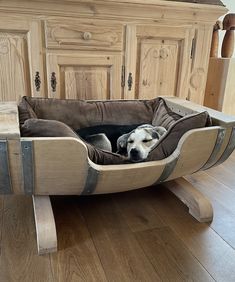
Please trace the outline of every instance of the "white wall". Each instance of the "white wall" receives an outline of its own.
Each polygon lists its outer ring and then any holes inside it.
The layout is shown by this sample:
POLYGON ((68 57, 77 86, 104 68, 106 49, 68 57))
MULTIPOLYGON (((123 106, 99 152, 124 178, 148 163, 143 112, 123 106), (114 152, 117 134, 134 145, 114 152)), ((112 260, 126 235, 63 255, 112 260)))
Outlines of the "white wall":
MULTIPOLYGON (((229 10, 228 14, 229 13, 235 13, 235 0, 221 0, 224 4, 229 10)), ((220 31, 219 34, 220 38, 219 49, 219 57, 221 57, 221 48, 223 37, 224 37, 225 31, 220 31)), ((235 52, 234 50, 233 56, 235 59, 235 52)), ((221 17, 220 20, 223 20, 224 17, 221 17)))

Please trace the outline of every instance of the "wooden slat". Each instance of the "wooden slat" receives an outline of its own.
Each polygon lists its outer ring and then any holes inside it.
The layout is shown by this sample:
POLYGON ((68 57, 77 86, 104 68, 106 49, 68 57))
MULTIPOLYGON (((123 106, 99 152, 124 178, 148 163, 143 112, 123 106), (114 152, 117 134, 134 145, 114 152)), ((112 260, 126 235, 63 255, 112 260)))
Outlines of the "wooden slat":
POLYGON ((5 196, 4 201, 4 212, 2 236, 2 247, 0 260, 0 281, 22 281, 26 282, 39 281, 53 281, 50 265, 49 255, 41 257, 37 254, 35 229, 33 216, 32 201, 31 197, 25 196, 5 196))
POLYGON ((136 233, 135 235, 139 243, 142 247, 144 249, 145 253, 153 265, 163 281, 204 281, 202 282, 210 281, 214 281, 214 280, 198 261, 190 252, 185 246, 178 236, 168 227, 163 228, 156 228, 152 230, 148 230, 136 233))
POLYGON ((123 219, 115 208, 109 196, 104 196, 94 197, 88 199, 84 204, 80 204, 82 214, 85 219, 103 266, 105 270, 108 281, 160 281, 160 278, 149 261, 137 242, 134 236, 123 219))
POLYGON ((52 269, 54 280, 59 282, 70 281, 98 281, 102 282, 107 280, 97 252, 93 243, 85 222, 79 210, 79 201, 77 197, 56 197, 52 198, 52 202, 56 223, 58 238, 58 252, 50 255, 50 262, 52 269))
POLYGON ((57 250, 57 237, 54 217, 49 196, 33 196, 33 203, 35 222, 37 238, 37 242, 38 252, 39 255, 49 253, 56 252, 57 250))

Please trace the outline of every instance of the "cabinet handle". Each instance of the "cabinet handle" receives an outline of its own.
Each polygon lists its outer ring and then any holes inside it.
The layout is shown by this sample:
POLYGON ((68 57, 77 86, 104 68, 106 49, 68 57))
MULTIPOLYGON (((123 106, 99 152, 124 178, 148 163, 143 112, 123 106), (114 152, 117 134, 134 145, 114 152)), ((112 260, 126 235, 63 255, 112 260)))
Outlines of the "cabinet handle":
POLYGON ((34 80, 35 84, 36 91, 40 91, 40 89, 41 81, 39 71, 36 71, 35 78, 34 80))
POLYGON ((83 35, 83 39, 86 40, 90 40, 92 38, 92 34, 89 32, 84 32, 83 35))
POLYGON ((52 72, 51 75, 51 81, 50 79, 51 83, 51 87, 53 92, 57 91, 56 90, 57 81, 56 80, 55 72, 52 72))
POLYGON ((132 73, 129 73, 128 78, 128 82, 127 80, 128 84, 128 91, 131 91, 133 82, 132 73))

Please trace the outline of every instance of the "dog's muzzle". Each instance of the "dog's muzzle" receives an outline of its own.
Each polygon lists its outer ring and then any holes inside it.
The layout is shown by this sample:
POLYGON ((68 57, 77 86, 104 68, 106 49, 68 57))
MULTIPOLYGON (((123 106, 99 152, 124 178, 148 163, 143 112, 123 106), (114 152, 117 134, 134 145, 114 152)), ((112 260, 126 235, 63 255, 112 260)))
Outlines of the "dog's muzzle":
POLYGON ((130 155, 130 159, 133 161, 140 161, 141 160, 140 153, 137 149, 133 148, 132 150, 131 148, 130 155))

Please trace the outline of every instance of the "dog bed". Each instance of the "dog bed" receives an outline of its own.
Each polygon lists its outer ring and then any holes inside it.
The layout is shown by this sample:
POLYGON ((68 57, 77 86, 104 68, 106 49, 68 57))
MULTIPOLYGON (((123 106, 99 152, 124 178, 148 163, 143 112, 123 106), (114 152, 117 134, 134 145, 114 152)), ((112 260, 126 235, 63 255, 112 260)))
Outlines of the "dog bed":
MULTIPOLYGON (((224 162, 234 150, 235 144, 235 118, 175 97, 156 98, 152 100, 90 101, 64 100, 24 97, 19 105, 12 102, 0 104, 0 160, 1 164, 0 189, 0 194, 27 194, 34 195, 34 203, 38 240, 41 238, 39 234, 45 225, 52 217, 48 216, 44 217, 43 224, 38 224, 42 216, 37 217, 37 203, 42 201, 50 212, 47 195, 84 195, 119 192, 145 187, 169 181, 200 170, 204 170, 224 162), (145 162, 137 163, 128 163, 125 157, 110 152, 99 150, 84 142, 75 132, 80 129, 100 125, 108 125, 124 126, 144 123, 163 126, 167 129, 167 133, 150 153, 148 158, 145 162)), ((196 205, 201 205, 200 196, 185 198, 185 191, 178 196, 186 203, 190 203, 192 212, 196 205)), ((201 207, 193 215, 201 220, 208 220, 212 216, 201 215, 201 207)), ((48 248, 39 244, 41 249, 52 250, 51 243, 46 240, 45 246, 50 245, 48 248)), ((181 189, 174 189, 174 193, 178 193, 181 189)), ((187 186, 187 191, 191 191, 187 186)))

